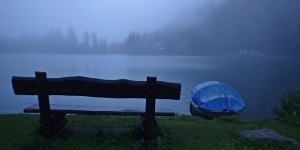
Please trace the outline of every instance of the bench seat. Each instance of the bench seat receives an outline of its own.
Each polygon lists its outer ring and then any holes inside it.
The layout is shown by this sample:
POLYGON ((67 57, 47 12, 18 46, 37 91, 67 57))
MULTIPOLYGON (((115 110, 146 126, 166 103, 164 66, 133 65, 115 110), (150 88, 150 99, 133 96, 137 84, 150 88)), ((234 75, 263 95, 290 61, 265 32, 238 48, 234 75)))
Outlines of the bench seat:
MULTIPOLYGON (((129 116, 144 116, 145 114, 145 108, 129 107, 115 107, 97 106, 79 105, 75 105, 55 104, 50 104, 51 112, 51 113, 55 114, 57 113, 74 114, 95 115, 108 115, 129 116)), ((156 116, 175 116, 175 112, 170 109, 166 109, 162 108, 160 109, 156 108, 155 115, 156 116)), ((39 104, 36 103, 24 109, 24 113, 40 113, 39 104)))

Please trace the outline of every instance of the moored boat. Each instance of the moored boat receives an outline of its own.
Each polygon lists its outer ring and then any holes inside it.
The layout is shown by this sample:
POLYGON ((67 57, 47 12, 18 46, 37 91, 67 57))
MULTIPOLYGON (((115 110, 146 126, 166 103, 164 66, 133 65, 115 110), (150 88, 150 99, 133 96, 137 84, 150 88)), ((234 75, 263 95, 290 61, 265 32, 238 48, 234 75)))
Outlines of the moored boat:
POLYGON ((190 111, 192 115, 199 116, 210 119, 221 116, 235 115, 239 113, 245 106, 245 104, 239 93, 234 89, 230 86, 224 83, 217 81, 208 81, 197 85, 191 92, 191 98, 190 111))

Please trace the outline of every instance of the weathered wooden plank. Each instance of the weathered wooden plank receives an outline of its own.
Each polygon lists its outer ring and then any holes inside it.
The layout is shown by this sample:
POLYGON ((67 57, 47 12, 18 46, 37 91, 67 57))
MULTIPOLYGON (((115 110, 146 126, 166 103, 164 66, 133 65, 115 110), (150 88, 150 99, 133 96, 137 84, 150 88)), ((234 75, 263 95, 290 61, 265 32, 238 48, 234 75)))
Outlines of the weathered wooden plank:
MULTIPOLYGON (((116 98, 145 98, 147 95, 147 85, 146 81, 134 81, 125 79, 115 80, 106 80, 84 77, 78 76, 73 77, 53 78, 47 78, 48 94, 51 95, 58 95, 81 96, 99 97, 116 98)), ((21 77, 13 76, 12 81, 13 87, 15 94, 20 95, 37 95, 36 80, 34 77, 21 77)), ((180 83, 171 83, 169 82, 157 81, 156 86, 156 99, 180 99, 180 93, 181 87, 180 83)))
POLYGON ((146 102, 146 106, 145 113, 146 111, 145 119, 143 123, 143 135, 145 139, 150 139, 154 138, 156 133, 155 126, 156 126, 155 122, 155 108, 156 98, 155 100, 156 94, 156 89, 155 91, 157 80, 156 82, 156 77, 147 77, 147 91, 146 102))
MULTIPOLYGON (((38 95, 39 106, 41 110, 41 119, 44 120, 51 120, 50 117, 50 107, 49 96, 47 92, 48 91, 47 84, 47 78, 46 73, 42 72, 36 72, 36 77, 37 81, 36 84, 38 95)), ((41 122, 46 122, 44 121, 43 121, 41 122)), ((47 124, 52 124, 50 123, 49 123, 47 124)))
MULTIPOLYGON (((56 104, 52 104, 50 105, 51 109, 51 113, 53 114, 57 113, 76 114, 95 115, 109 115, 128 116, 144 116, 145 114, 145 109, 143 108, 129 107, 116 107, 96 106, 76 105, 68 105, 56 104)), ((156 108, 155 116, 175 116, 175 112, 173 110, 169 109, 158 109, 156 108)), ((40 113, 39 107, 38 103, 28 107, 24 109, 25 114, 26 113, 40 113)))

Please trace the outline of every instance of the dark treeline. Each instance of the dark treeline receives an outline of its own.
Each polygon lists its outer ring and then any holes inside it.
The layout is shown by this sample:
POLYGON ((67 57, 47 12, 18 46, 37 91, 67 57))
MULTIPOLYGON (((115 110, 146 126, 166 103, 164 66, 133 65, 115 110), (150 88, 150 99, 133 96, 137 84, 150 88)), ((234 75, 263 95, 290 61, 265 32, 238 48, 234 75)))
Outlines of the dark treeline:
MULTIPOLYGON (((184 26, 175 23, 157 32, 130 32, 125 40, 119 43, 109 43, 104 39, 99 39, 95 33, 85 33, 82 42, 78 41, 74 31, 70 28, 65 37, 59 30, 48 32, 45 36, 32 38, 27 37, 16 39, 12 39, 4 38, 0 39, 0 52, 36 52, 59 53, 86 53, 109 54, 162 54, 185 55, 217 55, 240 54, 300 56, 300 0, 228 0, 218 8, 212 8, 213 10, 203 18, 200 10, 194 22, 184 26)), ((183 18, 179 22, 192 22, 183 18)))
POLYGON ((14 52, 20 53, 24 52, 43 53, 66 53, 70 54, 75 53, 95 53, 100 51, 104 52, 108 49, 108 45, 106 39, 98 39, 96 34, 94 33, 89 34, 89 32, 84 33, 83 42, 79 42, 75 32, 72 28, 69 28, 67 35, 63 35, 60 30, 54 30, 47 33, 43 36, 39 37, 24 37, 16 39, 4 38, 0 38, 0 48, 1 52, 11 52, 16 53, 14 52))
MULTIPOLYGON (((213 10, 203 19, 200 14, 195 16, 199 16, 198 20, 191 24, 183 27, 176 24, 171 25, 160 33, 145 34, 147 33, 140 34, 136 32, 131 33, 125 42, 125 49, 129 49, 137 53, 142 49, 146 52, 179 54, 192 55, 225 55, 232 54, 255 55, 271 55, 300 56, 300 0, 247 0, 243 1, 237 0, 228 0, 218 8, 212 8, 213 10)), ((188 22, 190 21, 182 19, 181 22, 188 22)))
POLYGON ((199 21, 187 27, 182 28, 178 27, 178 30, 170 34, 166 35, 167 39, 166 48, 175 49, 175 48, 184 53, 207 55, 216 55, 244 53, 252 54, 277 55, 300 56, 300 0, 232 0, 228 0, 221 6, 208 15, 202 22, 199 21))

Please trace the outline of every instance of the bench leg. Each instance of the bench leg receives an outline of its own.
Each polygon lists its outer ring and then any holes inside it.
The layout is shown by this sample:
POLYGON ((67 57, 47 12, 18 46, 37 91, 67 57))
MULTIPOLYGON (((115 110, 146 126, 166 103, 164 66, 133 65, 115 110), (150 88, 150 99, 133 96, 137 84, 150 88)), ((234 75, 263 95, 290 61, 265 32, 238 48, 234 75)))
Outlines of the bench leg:
POLYGON ((66 117, 65 119, 66 114, 62 113, 63 114, 52 114, 49 116, 40 116, 40 121, 39 121, 41 126, 40 126, 39 130, 41 134, 44 138, 51 138, 56 136, 60 134, 64 129, 67 123, 66 117))
POLYGON ((156 77, 147 77, 147 91, 146 102, 145 113, 145 117, 142 122, 142 135, 145 141, 146 140, 151 140, 157 137, 157 123, 155 117, 155 112, 156 94, 156 81, 156 77))
POLYGON ((145 117, 143 116, 141 116, 141 121, 140 130, 142 138, 147 141, 147 140, 151 140, 156 138, 157 136, 158 130, 158 126, 155 118, 152 120, 145 120, 145 117))

